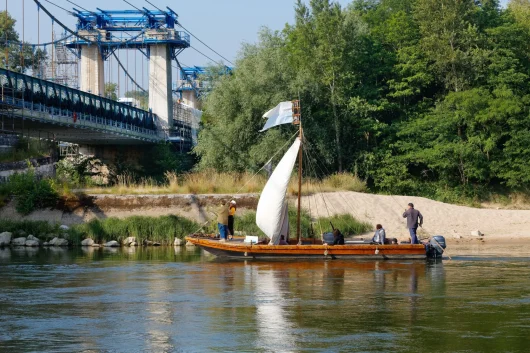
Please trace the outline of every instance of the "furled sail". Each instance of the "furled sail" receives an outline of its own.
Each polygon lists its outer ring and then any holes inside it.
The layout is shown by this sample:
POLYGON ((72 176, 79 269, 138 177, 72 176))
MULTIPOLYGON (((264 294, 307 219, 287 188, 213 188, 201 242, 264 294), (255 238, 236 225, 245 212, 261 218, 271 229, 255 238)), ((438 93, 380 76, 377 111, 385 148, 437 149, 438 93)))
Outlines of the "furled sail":
MULTIPOLYGON (((257 208, 256 217, 256 224, 271 240, 270 245, 276 245, 279 243, 281 232, 287 229, 288 222, 286 197, 286 193, 292 171, 297 158, 301 142, 299 138, 297 138, 278 164, 265 186, 260 197, 257 208)), ((288 234, 284 234, 287 238, 288 234)))
POLYGON ((291 101, 287 101, 280 103, 275 107, 264 114, 263 117, 268 119, 264 127, 260 132, 262 132, 272 127, 279 125, 293 122, 293 112, 292 105, 293 105, 291 101))

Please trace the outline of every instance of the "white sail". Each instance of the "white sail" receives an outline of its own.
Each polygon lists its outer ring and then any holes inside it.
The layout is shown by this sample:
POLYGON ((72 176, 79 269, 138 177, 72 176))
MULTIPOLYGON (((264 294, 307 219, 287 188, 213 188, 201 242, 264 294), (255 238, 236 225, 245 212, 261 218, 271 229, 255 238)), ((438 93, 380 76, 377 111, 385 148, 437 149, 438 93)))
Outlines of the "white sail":
POLYGON ((293 105, 291 101, 285 101, 287 102, 282 102, 272 109, 266 112, 263 117, 268 119, 266 123, 260 132, 262 132, 272 127, 279 125, 293 122, 293 116, 292 105, 293 105))
MULTIPOLYGON (((296 161, 301 142, 299 138, 297 138, 278 164, 265 186, 260 197, 257 208, 256 217, 256 224, 271 240, 270 245, 278 245, 282 229, 285 230, 288 219, 286 211, 286 193, 292 171, 296 161)), ((285 235, 287 239, 287 234, 283 234, 285 235)))

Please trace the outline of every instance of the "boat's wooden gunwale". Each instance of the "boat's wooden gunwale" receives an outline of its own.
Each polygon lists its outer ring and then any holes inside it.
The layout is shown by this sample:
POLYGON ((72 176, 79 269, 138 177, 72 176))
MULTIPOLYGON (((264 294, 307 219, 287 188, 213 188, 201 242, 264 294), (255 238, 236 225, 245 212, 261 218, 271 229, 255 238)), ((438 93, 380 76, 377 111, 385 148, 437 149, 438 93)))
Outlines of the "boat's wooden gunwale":
POLYGON ((221 242, 214 240, 191 238, 186 238, 192 243, 218 256, 236 257, 243 256, 255 256, 264 257, 264 256, 301 258, 305 256, 343 256, 376 257, 380 258, 391 257, 407 257, 422 258, 426 257, 425 247, 421 244, 379 245, 362 244, 342 245, 279 245, 275 246, 265 245, 255 245, 226 242, 221 242))

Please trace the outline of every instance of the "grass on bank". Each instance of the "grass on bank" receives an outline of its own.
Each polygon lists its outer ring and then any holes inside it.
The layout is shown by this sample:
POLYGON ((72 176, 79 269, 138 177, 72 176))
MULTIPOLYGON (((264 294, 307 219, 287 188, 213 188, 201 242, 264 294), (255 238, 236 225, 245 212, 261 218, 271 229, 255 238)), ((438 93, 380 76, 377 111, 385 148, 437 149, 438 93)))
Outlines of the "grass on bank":
POLYGON ((175 238, 183 238, 199 229, 199 225, 195 222, 185 218, 172 215, 156 217, 135 216, 122 219, 115 218, 95 219, 83 224, 73 225, 67 230, 61 230, 58 224, 51 224, 46 221, 28 221, 30 220, 18 221, 0 219, 0 232, 7 231, 13 233, 13 237, 33 235, 43 241, 48 241, 55 237, 63 237, 69 240, 73 245, 80 245, 81 241, 86 238, 91 238, 97 243, 104 243, 113 240, 120 242, 128 237, 135 237, 137 242, 142 242, 148 240, 161 243, 165 245, 172 244, 175 238))
MULTIPOLYGON (((130 175, 118 175, 116 184, 109 187, 100 187, 84 188, 83 191, 90 194, 164 194, 168 193, 181 194, 224 194, 247 193, 260 193, 268 179, 264 175, 259 174, 254 176, 249 173, 222 173, 211 170, 205 171, 181 174, 166 171, 163 183, 151 178, 144 178, 137 180, 130 175)), ((320 180, 313 180, 305 179, 302 188, 302 194, 311 194, 319 192, 344 191, 352 191, 363 192, 367 190, 366 183, 353 174, 342 173, 332 175, 320 180)), ((287 191, 292 195, 296 195, 298 191, 298 178, 293 175, 287 191)))
MULTIPOLYGON (((95 219, 85 223, 71 226, 69 230, 61 230, 58 224, 51 224, 45 221, 17 221, 0 219, 0 232, 12 232, 14 237, 33 235, 43 241, 48 241, 55 237, 63 237, 67 239, 74 245, 79 245, 84 238, 92 238, 95 242, 101 244, 113 240, 120 242, 128 237, 135 237, 139 245, 145 240, 158 242, 164 245, 171 245, 176 237, 182 239, 186 236, 200 230, 200 225, 195 222, 185 218, 173 215, 156 217, 135 216, 122 219, 115 218, 95 219)), ((309 215, 304 212, 301 221, 303 237, 320 237, 320 226, 324 232, 331 231, 330 221, 347 236, 366 232, 373 228, 370 224, 358 221, 350 215, 342 215, 329 218, 322 218, 313 223, 313 233, 311 229, 311 221, 309 215)), ((249 212, 235 219, 235 229, 250 235, 264 236, 255 223, 255 212, 249 212)), ((291 234, 294 234, 296 227, 296 213, 295 209, 290 209, 290 220, 291 234)), ((203 230, 208 233, 217 233, 217 222, 213 220, 203 230)))
MULTIPOLYGON (((325 233, 333 231, 331 224, 342 232, 346 236, 361 234, 372 230, 373 226, 366 222, 362 222, 347 214, 321 218, 317 219, 312 222, 310 216, 306 211, 302 211, 301 216, 301 233, 304 238, 320 237, 321 232, 325 233)), ((235 217, 235 231, 243 231, 249 235, 258 235, 260 238, 264 236, 263 232, 256 226, 256 213, 253 211, 235 217)), ((297 221, 295 208, 289 208, 289 224, 291 237, 296 233, 296 223, 297 221)), ((217 232, 217 223, 213 222, 208 229, 209 232, 217 232)))

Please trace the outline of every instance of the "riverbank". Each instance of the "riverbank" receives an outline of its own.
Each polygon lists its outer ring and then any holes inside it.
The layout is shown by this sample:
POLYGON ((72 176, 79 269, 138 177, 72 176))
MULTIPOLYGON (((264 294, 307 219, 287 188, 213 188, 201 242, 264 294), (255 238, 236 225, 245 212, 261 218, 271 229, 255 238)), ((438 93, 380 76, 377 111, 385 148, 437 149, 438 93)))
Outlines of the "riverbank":
MULTIPOLYGON (((402 213, 408 202, 413 202, 424 216, 424 227, 419 234, 423 236, 440 234, 445 236, 449 245, 449 253, 456 251, 464 253, 477 251, 502 255, 527 247, 530 243, 530 210, 483 209, 447 204, 419 197, 380 195, 352 192, 333 192, 316 194, 302 197, 302 207, 315 219, 332 215, 349 214, 359 221, 369 223, 374 226, 378 223, 382 224, 387 232, 387 236, 404 240, 408 238, 408 233, 402 213), (483 234, 475 237, 471 234, 483 234)), ((104 220, 110 218, 126 219, 135 216, 155 217, 173 215, 201 224, 214 218, 212 211, 218 206, 220 199, 237 199, 238 211, 237 216, 241 220, 244 215, 255 210, 259 198, 258 194, 223 195, 219 194, 187 195, 167 195, 80 195, 76 198, 65 202, 62 210, 38 210, 26 216, 18 214, 11 203, 0 209, 0 219, 19 220, 37 220, 72 226, 87 224, 92 220, 104 220)), ((329 225, 315 223, 315 232, 328 231, 329 225)), ((289 202, 294 206, 297 199, 291 198, 289 202)), ((335 227, 344 229, 345 225, 338 223, 335 227)), ((373 234, 369 232, 363 235, 369 237, 373 234)))

